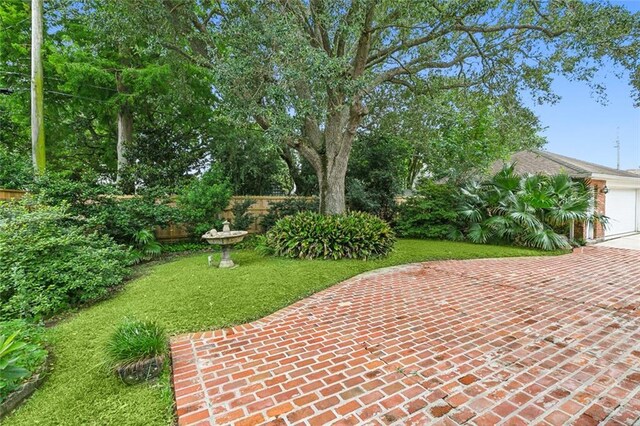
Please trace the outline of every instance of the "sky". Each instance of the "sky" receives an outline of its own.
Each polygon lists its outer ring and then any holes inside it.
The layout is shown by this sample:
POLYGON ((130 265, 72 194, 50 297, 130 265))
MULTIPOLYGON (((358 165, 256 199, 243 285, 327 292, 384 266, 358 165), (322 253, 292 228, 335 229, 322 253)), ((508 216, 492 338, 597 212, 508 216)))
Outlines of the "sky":
MULTIPOLYGON (((545 128, 543 134, 548 142, 544 150, 615 168, 617 164, 617 151, 614 146, 618 136, 620 143, 620 169, 640 169, 640 108, 634 107, 628 80, 617 79, 610 70, 602 70, 603 81, 607 89, 608 104, 602 105, 592 94, 592 90, 587 84, 580 82, 571 82, 561 77, 554 80, 553 89, 562 99, 556 104, 537 105, 527 101, 528 105, 536 114, 545 128)), ((635 12, 640 12, 640 0, 633 1, 613 1, 614 4, 621 4, 635 12)))

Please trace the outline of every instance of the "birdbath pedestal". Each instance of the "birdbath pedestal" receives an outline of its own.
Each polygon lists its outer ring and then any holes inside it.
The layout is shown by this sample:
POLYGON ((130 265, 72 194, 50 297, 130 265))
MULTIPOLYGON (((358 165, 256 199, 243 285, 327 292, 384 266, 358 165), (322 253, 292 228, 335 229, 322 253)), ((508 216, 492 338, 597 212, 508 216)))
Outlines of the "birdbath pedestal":
MULTIPOLYGON (((222 250, 222 257, 218 268, 232 268, 236 266, 231 258, 231 250, 234 245, 242 241, 248 233, 247 231, 231 231, 228 220, 223 223, 223 228, 222 232, 218 232, 215 228, 204 234, 202 238, 212 245, 220 245, 222 250)), ((211 262, 211 256, 209 260, 211 262)))

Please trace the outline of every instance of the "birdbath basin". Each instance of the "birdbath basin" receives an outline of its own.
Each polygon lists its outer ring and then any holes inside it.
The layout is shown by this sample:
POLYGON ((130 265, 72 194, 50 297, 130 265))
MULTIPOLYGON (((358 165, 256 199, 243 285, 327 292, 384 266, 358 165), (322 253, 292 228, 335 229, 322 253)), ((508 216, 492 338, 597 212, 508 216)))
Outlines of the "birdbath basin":
POLYGON ((231 268, 236 266, 230 256, 233 245, 241 242, 248 233, 247 231, 231 231, 228 220, 223 223, 223 229, 220 233, 215 229, 210 230, 201 237, 210 244, 215 245, 220 245, 222 249, 222 258, 218 268, 231 268))

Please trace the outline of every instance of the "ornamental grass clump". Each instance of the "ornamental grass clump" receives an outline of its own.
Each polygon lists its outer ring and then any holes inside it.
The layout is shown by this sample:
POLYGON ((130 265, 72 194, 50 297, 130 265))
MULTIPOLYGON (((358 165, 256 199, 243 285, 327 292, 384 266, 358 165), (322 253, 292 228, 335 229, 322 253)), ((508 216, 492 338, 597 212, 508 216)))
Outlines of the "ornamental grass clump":
POLYGON ((108 366, 115 370, 119 376, 125 383, 132 384, 141 382, 158 376, 161 371, 168 345, 168 340, 164 329, 155 322, 127 319, 115 330, 107 344, 106 348, 107 362, 108 366))
POLYGON ((344 258, 353 259, 366 259, 386 256, 392 251, 395 241, 395 236, 390 226, 380 218, 367 213, 353 212, 343 215, 334 215, 326 216, 311 212, 304 212, 278 220, 276 224, 266 235, 264 243, 275 255, 284 257, 308 259, 340 259, 344 258))

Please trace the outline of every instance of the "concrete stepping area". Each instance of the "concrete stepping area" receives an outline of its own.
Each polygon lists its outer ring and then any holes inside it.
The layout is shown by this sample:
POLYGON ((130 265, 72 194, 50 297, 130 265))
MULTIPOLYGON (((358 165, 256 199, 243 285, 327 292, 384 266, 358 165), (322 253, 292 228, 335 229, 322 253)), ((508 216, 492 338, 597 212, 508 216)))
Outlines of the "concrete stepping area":
POLYGON ((179 425, 355 425, 359 424, 442 425, 470 424, 549 425, 631 425, 640 423, 640 251, 590 246, 567 256, 428 262, 383 270, 350 279, 255 322, 223 330, 179 336, 172 340, 173 375, 179 425))

